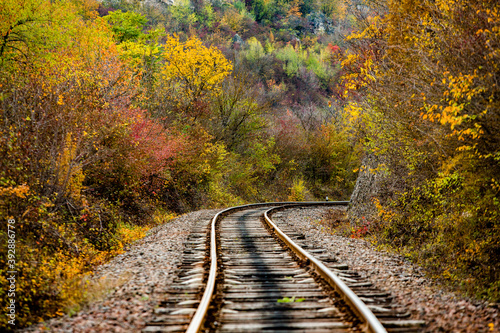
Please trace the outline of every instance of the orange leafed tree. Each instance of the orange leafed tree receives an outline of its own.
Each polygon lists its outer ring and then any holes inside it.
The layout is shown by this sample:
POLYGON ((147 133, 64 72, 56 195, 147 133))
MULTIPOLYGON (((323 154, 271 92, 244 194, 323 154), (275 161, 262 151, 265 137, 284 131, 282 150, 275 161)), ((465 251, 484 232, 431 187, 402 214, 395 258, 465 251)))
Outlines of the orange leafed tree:
MULTIPOLYGON (((389 233, 410 249, 422 248, 421 257, 448 257, 450 264, 436 269, 458 284, 461 279, 478 269, 473 278, 490 297, 498 298, 500 294, 499 246, 500 180, 500 3, 492 0, 475 0, 397 1, 389 0, 381 2, 370 2, 373 10, 364 16, 364 27, 349 37, 350 49, 343 60, 345 95, 349 100, 347 116, 358 131, 366 135, 366 146, 371 152, 380 156, 391 174, 392 190, 378 205, 383 215, 392 217, 387 220, 389 233), (426 247, 434 252, 424 252, 426 247)), ((466 289, 470 291, 476 288, 468 284, 466 289)))
MULTIPOLYGON (((132 100, 138 96, 140 79, 134 64, 124 61, 108 24, 92 11, 97 5, 94 1, 5 0, 0 7, 0 62, 0 219, 4 221, 11 218, 16 220, 16 257, 20 274, 17 283, 17 327, 25 326, 62 313, 81 299, 85 291, 79 283, 82 275, 110 256, 119 253, 129 236, 120 232, 123 222, 139 224, 152 215, 154 196, 145 188, 149 176, 164 176, 168 171, 168 162, 176 153, 180 140, 170 138, 159 122, 149 118, 147 112, 131 106, 132 100)), ((0 296, 6 300, 6 248, 0 249, 0 296)), ((6 230, 0 230, 0 240, 7 242, 6 230)))

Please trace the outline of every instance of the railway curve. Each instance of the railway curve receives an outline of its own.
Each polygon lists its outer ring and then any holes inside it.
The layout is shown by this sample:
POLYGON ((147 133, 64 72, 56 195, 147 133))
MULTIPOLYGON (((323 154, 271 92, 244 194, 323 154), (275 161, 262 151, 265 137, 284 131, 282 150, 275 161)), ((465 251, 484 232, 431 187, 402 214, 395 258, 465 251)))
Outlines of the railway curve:
POLYGON ((344 206, 349 202, 286 202, 244 205, 223 210, 214 216, 205 235, 198 231, 188 242, 191 247, 185 251, 185 260, 177 281, 165 297, 165 301, 156 311, 157 317, 144 328, 143 333, 158 332, 355 332, 418 332, 423 322, 409 320, 409 313, 395 305, 390 295, 373 287, 371 283, 321 250, 304 243, 304 237, 289 230, 282 230, 272 221, 272 213, 292 207, 325 205, 332 206, 344 206))

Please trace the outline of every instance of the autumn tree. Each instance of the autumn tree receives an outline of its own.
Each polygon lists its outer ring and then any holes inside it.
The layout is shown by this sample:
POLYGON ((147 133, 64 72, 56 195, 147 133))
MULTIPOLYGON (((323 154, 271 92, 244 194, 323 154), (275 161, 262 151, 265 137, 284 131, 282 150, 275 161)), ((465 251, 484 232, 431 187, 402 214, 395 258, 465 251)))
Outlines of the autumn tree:
POLYGON ((364 134, 367 150, 381 157, 389 176, 387 197, 379 197, 379 211, 386 225, 387 236, 396 241, 418 259, 445 257, 450 264, 439 267, 430 265, 431 260, 426 261, 433 270, 458 285, 465 279, 477 283, 462 285, 467 290, 497 299, 499 294, 499 262, 498 216, 500 209, 498 202, 500 165, 499 160, 500 126, 498 73, 500 38, 500 8, 497 1, 439 1, 388 1, 373 5, 373 11, 367 16, 364 28, 350 36, 350 47, 343 61, 345 87, 349 102, 346 115, 356 129, 364 134))
POLYGON ((265 126, 265 120, 262 118, 267 107, 264 101, 260 100, 257 89, 250 86, 250 81, 248 76, 244 74, 228 77, 222 85, 222 89, 220 93, 214 97, 211 107, 211 115, 207 122, 207 126, 216 139, 225 143, 226 147, 231 150, 238 150, 241 146, 249 143, 257 136, 265 126))
MULTIPOLYGON (((108 258, 120 252, 124 244, 140 236, 144 229, 137 225, 151 222, 156 209, 154 193, 148 192, 151 176, 166 176, 169 161, 175 155, 180 139, 170 137, 158 120, 151 119, 145 111, 132 106, 132 100, 140 95, 140 77, 133 62, 127 60, 115 42, 111 27, 92 10, 98 6, 95 2, 34 0, 24 2, 4 1, 0 11, 3 42, 0 71, 0 219, 16 219, 17 256, 19 275, 17 282, 17 325, 24 326, 62 314, 68 307, 77 306, 86 291, 80 286, 81 276, 108 258)), ((0 261, 3 265, 0 284, 5 287, 6 249, 1 249, 0 261)), ((7 241, 6 231, 0 231, 0 240, 7 241)))
POLYGON ((193 36, 184 42, 180 41, 179 36, 174 35, 168 37, 163 47, 163 59, 164 63, 157 77, 157 88, 156 97, 158 102, 157 107, 160 114, 166 115, 172 111, 180 115, 196 119, 207 110, 206 103, 214 96, 221 92, 221 84, 232 69, 232 65, 216 47, 205 47, 199 38, 193 36))

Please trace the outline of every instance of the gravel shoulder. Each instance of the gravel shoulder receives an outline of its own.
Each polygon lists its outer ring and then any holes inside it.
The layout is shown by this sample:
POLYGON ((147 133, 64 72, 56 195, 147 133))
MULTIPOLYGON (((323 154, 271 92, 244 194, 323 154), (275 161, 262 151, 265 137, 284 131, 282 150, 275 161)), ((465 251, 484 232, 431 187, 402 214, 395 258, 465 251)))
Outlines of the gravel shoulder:
POLYGON ((100 281, 104 287, 113 287, 109 293, 102 299, 92 303, 76 314, 71 317, 67 315, 27 328, 21 332, 66 332, 70 333, 89 332, 140 332, 147 322, 153 318, 153 311, 176 275, 176 269, 180 263, 185 240, 195 226, 207 225, 218 210, 203 210, 186 214, 149 231, 147 236, 131 246, 128 251, 115 257, 108 263, 97 268, 91 280, 100 281))
POLYGON ((394 295, 399 303, 407 307, 412 314, 412 319, 422 320, 426 321, 427 325, 423 332, 500 332, 500 312, 497 305, 464 297, 436 285, 432 280, 425 277, 421 268, 411 263, 399 255, 378 251, 369 243, 365 240, 348 238, 335 235, 326 230, 320 222, 329 208, 300 208, 282 211, 277 217, 273 218, 277 223, 284 220, 293 225, 297 232, 304 234, 308 242, 329 251, 338 258, 340 262, 346 264, 366 277, 378 287, 387 291, 394 295))

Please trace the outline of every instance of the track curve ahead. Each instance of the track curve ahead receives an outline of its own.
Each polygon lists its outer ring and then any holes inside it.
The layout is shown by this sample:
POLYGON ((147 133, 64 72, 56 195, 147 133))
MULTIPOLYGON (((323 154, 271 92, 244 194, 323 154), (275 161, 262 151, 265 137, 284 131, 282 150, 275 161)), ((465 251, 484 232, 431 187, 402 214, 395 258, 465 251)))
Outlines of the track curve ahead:
MULTIPOLYGON (((210 224, 210 231, 205 244, 200 239, 196 248, 201 250, 204 244, 207 249, 203 273, 199 261, 195 262, 198 266, 182 277, 183 281, 172 298, 179 301, 173 309, 163 311, 177 317, 163 317, 150 325, 142 332, 175 332, 187 330, 188 333, 205 332, 349 332, 357 331, 370 332, 418 332, 422 323, 408 320, 409 313, 394 311, 390 295, 373 289, 370 283, 330 257, 315 258, 312 253, 315 249, 306 250, 298 244, 303 237, 290 230, 283 232, 272 220, 271 215, 278 210, 300 206, 336 205, 345 206, 349 202, 302 202, 298 203, 278 203, 256 204, 235 207, 224 210, 215 215, 210 224), (189 293, 180 294, 189 288, 189 293), (382 322, 376 316, 385 318, 382 322), (351 290, 348 285, 356 290, 351 290)), ((197 253, 196 258, 202 257, 197 253)))

